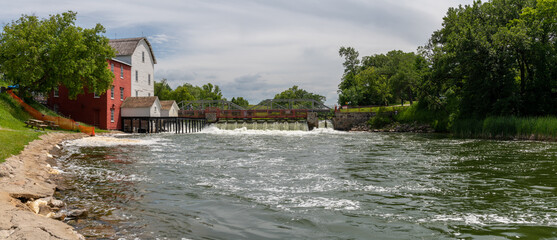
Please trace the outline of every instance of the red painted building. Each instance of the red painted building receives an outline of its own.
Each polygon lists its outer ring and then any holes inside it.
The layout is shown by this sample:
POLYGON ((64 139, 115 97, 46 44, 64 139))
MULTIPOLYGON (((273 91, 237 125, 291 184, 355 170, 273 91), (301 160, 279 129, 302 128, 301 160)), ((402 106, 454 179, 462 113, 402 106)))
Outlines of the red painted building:
POLYGON ((50 94, 48 101, 48 105, 57 112, 76 121, 82 122, 88 124, 104 129, 116 130, 121 129, 120 108, 125 99, 131 96, 131 65, 115 59, 109 59, 108 66, 114 74, 112 88, 101 94, 89 93, 86 89, 84 94, 79 94, 75 100, 69 100, 68 91, 64 86, 60 87, 58 91, 50 94))

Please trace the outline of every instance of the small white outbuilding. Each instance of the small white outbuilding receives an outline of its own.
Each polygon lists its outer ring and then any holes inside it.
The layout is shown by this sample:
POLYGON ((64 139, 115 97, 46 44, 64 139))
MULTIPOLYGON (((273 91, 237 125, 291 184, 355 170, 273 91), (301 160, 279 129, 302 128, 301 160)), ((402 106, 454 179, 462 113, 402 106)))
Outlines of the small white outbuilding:
POLYGON ((161 104, 157 96, 151 97, 129 97, 125 99, 121 106, 121 117, 161 117, 161 113, 162 109, 161 104))
POLYGON ((161 113, 161 117, 178 117, 178 114, 179 108, 175 100, 166 100, 164 101, 160 101, 161 107, 162 108, 161 113))

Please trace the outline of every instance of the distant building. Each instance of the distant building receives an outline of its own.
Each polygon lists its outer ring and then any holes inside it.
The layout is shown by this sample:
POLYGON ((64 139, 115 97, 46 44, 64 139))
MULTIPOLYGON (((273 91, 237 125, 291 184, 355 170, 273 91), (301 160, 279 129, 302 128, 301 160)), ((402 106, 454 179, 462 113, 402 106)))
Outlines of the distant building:
POLYGON ((79 94, 75 100, 70 100, 67 88, 63 86, 59 87, 58 91, 51 93, 47 101, 47 103, 53 110, 77 121, 85 123, 104 129, 121 129, 120 112, 120 107, 126 98, 130 97, 131 93, 131 66, 127 63, 114 59, 108 60, 108 66, 114 74, 112 87, 105 93, 99 93, 89 92, 86 88, 84 94, 79 94))
POLYGON ((121 117, 160 117, 162 109, 161 104, 157 96, 153 96, 151 97, 130 97, 126 99, 123 103, 121 107, 121 117))
POLYGON ((139 38, 113 39, 108 43, 116 50, 116 59, 129 64, 132 66, 131 71, 131 96, 135 97, 154 96, 154 64, 157 63, 150 43, 144 36, 139 38))
MULTIPOLYGON (((85 93, 78 95, 76 100, 70 100, 68 94, 68 90, 62 86, 56 91, 50 94, 47 103, 51 108, 65 116, 69 117, 77 121, 82 122, 104 129, 116 130, 121 128, 121 107, 128 97, 149 97, 154 98, 154 65, 156 61, 152 48, 148 40, 144 37, 138 38, 114 39, 109 42, 110 46, 116 50, 116 57, 112 59, 107 60, 108 66, 114 74, 113 83, 112 87, 106 93, 95 93, 89 92, 85 88, 85 93)), ((161 107, 157 97, 155 106, 158 113, 150 113, 144 117, 153 116, 160 116, 161 107)), ((132 113, 140 110, 125 110, 132 113)))
POLYGON ((161 107, 162 108, 161 113, 161 117, 178 117, 178 114, 179 108, 175 100, 167 100, 165 101, 160 101, 161 107))

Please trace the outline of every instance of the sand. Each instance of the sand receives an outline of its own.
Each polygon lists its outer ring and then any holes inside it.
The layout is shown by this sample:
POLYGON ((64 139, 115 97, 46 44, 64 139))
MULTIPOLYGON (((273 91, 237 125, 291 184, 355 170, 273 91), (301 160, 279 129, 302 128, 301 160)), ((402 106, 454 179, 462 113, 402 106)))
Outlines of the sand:
POLYGON ((65 140, 69 140, 87 137, 85 134, 73 133, 51 133, 40 136, 40 139, 30 142, 19 155, 8 158, 4 163, 0 165, 0 239, 85 239, 79 234, 69 225, 61 221, 55 220, 42 215, 37 214, 31 210, 28 203, 39 198, 52 197, 57 187, 51 177, 57 174, 56 170, 50 167, 47 161, 52 161, 53 156, 49 154, 49 151, 65 140))

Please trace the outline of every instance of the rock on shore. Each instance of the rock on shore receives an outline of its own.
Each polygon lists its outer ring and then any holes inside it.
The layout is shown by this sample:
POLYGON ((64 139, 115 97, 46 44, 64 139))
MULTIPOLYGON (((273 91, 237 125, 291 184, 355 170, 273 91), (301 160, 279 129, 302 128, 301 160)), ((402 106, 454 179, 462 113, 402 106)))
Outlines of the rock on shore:
POLYGON ((64 203, 51 197, 57 186, 50 180, 51 176, 58 173, 56 169, 51 168, 47 161, 53 157, 49 151, 63 141, 85 137, 87 135, 68 133, 50 133, 41 136, 39 140, 29 143, 21 154, 8 158, 5 163, 0 165, 0 239, 85 239, 70 226, 60 221, 54 219, 56 214, 53 210, 61 207, 64 203))
POLYGON ((361 131, 384 132, 400 132, 423 133, 429 133, 436 132, 430 126, 426 124, 412 123, 401 123, 395 122, 388 125, 383 128, 379 129, 371 129, 369 125, 367 122, 353 126, 350 131, 361 131))

